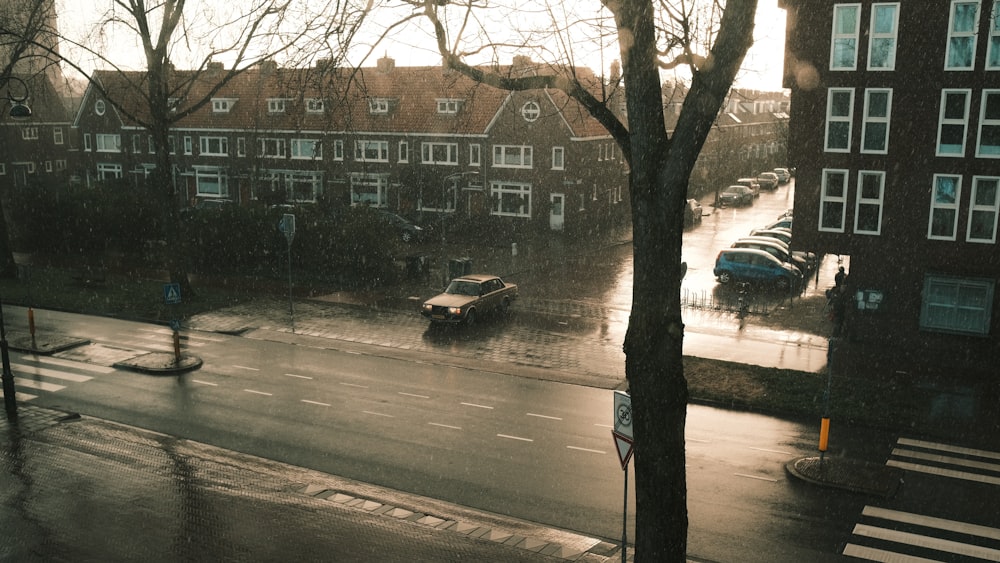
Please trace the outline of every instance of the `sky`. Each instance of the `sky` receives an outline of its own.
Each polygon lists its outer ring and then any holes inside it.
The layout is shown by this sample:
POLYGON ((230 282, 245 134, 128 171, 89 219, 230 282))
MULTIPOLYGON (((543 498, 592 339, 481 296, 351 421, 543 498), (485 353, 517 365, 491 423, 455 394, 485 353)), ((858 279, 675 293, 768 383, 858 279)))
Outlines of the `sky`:
MULTIPOLYGON (((736 80, 737 86, 769 91, 780 90, 783 59, 783 48, 785 28, 785 11, 777 7, 777 0, 760 0, 755 26, 755 43, 748 53, 741 71, 736 80)), ((371 56, 363 66, 373 66, 377 58, 386 55, 395 59, 397 66, 424 66, 440 64, 440 57, 426 33, 411 29, 394 33, 392 39, 382 42, 372 49, 366 48, 355 51, 351 61, 355 65, 362 59, 362 52, 371 56)), ((91 29, 103 11, 97 5, 110 5, 110 0, 91 2, 80 2, 76 0, 57 0, 60 30, 65 34, 78 37, 91 29)), ((108 58, 123 68, 140 70, 143 66, 140 52, 133 37, 110 38, 110 44, 106 51, 108 58)), ((607 74, 612 60, 620 58, 617 49, 612 49, 601 56, 595 55, 583 59, 583 64, 595 70, 602 69, 607 74)), ((89 61, 83 64, 85 70, 108 66, 94 61, 89 61)), ((70 55, 67 48, 63 47, 64 54, 70 55)), ((468 59, 473 64, 484 62, 468 59)), ((180 68, 185 65, 181 62, 176 62, 180 68)), ((569 4, 574 8, 583 4, 569 4)))

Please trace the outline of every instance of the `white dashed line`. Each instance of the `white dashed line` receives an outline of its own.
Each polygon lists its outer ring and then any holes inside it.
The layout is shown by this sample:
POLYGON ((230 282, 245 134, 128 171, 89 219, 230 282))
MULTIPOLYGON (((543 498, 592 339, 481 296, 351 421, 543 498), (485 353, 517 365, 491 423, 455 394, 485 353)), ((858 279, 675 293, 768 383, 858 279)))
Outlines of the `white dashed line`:
POLYGON ((564 419, 558 417, 543 415, 541 414, 531 413, 530 412, 525 414, 528 416, 545 419, 550 420, 560 421, 564 419))
POLYGON ((193 379, 191 381, 198 384, 212 386, 218 386, 218 384, 216 383, 201 380, 193 379))
POLYGON ((612 425, 595 423, 594 426, 602 428, 612 429, 615 427, 612 425))
POLYGON ((606 454, 606 451, 585 448, 573 446, 566 446, 568 449, 585 452, 599 454, 606 454))
POLYGON ((369 386, 356 384, 351 383, 341 382, 340 385, 345 386, 359 388, 367 389, 368 387, 369 386))
POLYGON ((430 397, 429 396, 410 393, 404 392, 398 392, 399 396, 400 395, 411 397, 425 399, 429 399, 430 397))
POLYGON ((251 389, 244 389, 245 392, 261 395, 268 396, 272 396, 272 393, 264 392, 251 389))
POLYGON ((456 430, 461 430, 461 427, 444 424, 432 422, 428 422, 429 425, 456 430))
POLYGON ((466 406, 477 408, 492 410, 495 408, 491 406, 489 406, 477 404, 472 403, 462 402, 461 405, 466 406))
POLYGON ((762 476, 746 474, 738 473, 734 473, 735 476, 764 481, 773 482, 777 482, 778 480, 773 478, 762 476))
POLYGON ((498 437, 515 440, 529 442, 533 442, 534 440, 532 439, 521 437, 509 435, 501 434, 497 434, 497 438, 498 437))
POLYGON ((232 367, 240 369, 248 370, 253 371, 260 371, 260 369, 258 368, 251 367, 233 364, 232 367))
POLYGON ((301 402, 310 404, 315 405, 328 407, 332 406, 328 403, 319 402, 305 399, 302 399, 301 402))
POLYGON ((749 449, 762 452, 768 453, 772 453, 790 456, 793 453, 784 451, 753 447, 749 447, 749 449))
POLYGON ((366 411, 362 411, 363 413, 371 415, 385 417, 390 418, 394 418, 394 416, 389 414, 382 413, 370 411, 364 410, 366 411))
POLYGON ((313 378, 309 376, 300 375, 296 374, 289 373, 285 373, 284 375, 290 377, 302 379, 312 380, 313 378))

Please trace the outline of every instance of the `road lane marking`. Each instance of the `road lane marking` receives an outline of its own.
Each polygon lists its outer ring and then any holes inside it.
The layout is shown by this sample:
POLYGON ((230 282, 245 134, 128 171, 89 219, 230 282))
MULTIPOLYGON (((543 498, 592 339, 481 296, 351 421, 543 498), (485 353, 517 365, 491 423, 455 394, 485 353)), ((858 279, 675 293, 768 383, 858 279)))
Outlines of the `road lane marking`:
POLYGON ((955 541, 931 537, 913 533, 894 530, 862 524, 857 524, 852 532, 856 535, 926 548, 991 561, 1000 561, 1000 550, 962 543, 955 541))
POLYGON ((1000 478, 984 475, 961 471, 950 470, 917 464, 889 460, 886 464, 887 466, 934 475, 954 478, 996 485, 1000 485, 1000 478))
POLYGON ((371 411, 364 410, 363 413, 376 416, 391 418, 395 418, 395 416, 393 415, 382 413, 371 411))
POLYGON ((244 389, 245 392, 261 395, 268 396, 272 396, 272 393, 265 392, 251 389, 244 389))
POLYGON ((328 407, 331 406, 329 403, 326 403, 315 401, 304 399, 302 399, 301 402, 315 405, 328 407))
POLYGON ((763 448, 753 447, 748 447, 748 449, 768 453, 773 453, 783 455, 792 455, 792 453, 784 451, 763 448))
POLYGON ((493 410, 494 408, 495 407, 484 405, 476 404, 472 403, 462 402, 461 405, 466 406, 484 409, 493 410))
POLYGON ((891 453, 893 456, 909 458, 940 463, 990 471, 995 471, 1000 470, 1000 465, 994 463, 980 462, 962 458, 955 457, 903 449, 898 448, 894 448, 891 453))
POLYGON ((545 415, 527 412, 526 415, 528 416, 545 419, 549 420, 562 421, 563 419, 559 417, 557 417, 545 415))
POLYGON ((615 427, 612 425, 607 424, 595 423, 594 426, 603 428, 612 429, 615 427))
POLYGON ((43 357, 31 358, 27 356, 20 356, 25 360, 33 360, 42 363, 51 364, 104 374, 109 374, 115 372, 114 368, 81 362, 72 361, 49 357, 43 357))
POLYGON ((444 424, 432 422, 428 422, 429 425, 445 428, 457 430, 461 430, 462 428, 461 427, 444 424))
POLYGON ((248 370, 253 371, 260 371, 260 369, 258 368, 251 367, 233 364, 232 367, 240 369, 248 370))
POLYGON ((68 373, 43 367, 24 365, 26 364, 10 363, 11 367, 17 372, 20 380, 28 376, 45 376, 79 383, 91 380, 91 376, 68 373))
POLYGON ((214 386, 218 386, 218 384, 216 383, 195 379, 190 380, 194 383, 196 383, 204 385, 214 386))
POLYGON ((890 520, 903 523, 912 524, 965 534, 978 536, 996 540, 1000 540, 1000 530, 984 526, 962 522, 887 509, 870 506, 866 506, 861 513, 870 517, 890 520))
POLYGON ((772 478, 763 476, 747 474, 738 473, 734 473, 735 476, 747 478, 757 480, 772 482, 776 482, 779 480, 772 478))
POLYGON ((867 547, 849 543, 846 545, 842 554, 847 556, 854 557, 870 561, 890 561, 894 563, 941 563, 938 561, 920 557, 901 554, 880 549, 867 547))
POLYGON ((367 389, 369 387, 365 385, 354 384, 352 383, 340 382, 340 385, 351 387, 367 389))
POLYGON ((312 380, 313 378, 309 376, 302 375, 289 373, 285 373, 284 375, 290 377, 302 379, 312 380))
POLYGON ((22 377, 17 378, 16 387, 25 388, 29 388, 42 391, 53 392, 65 389, 65 386, 46 382, 36 381, 22 377))
POLYGON ((503 434, 498 433, 497 436, 503 438, 521 441, 529 442, 533 442, 534 440, 532 439, 521 437, 503 434))
MULTIPOLYGON (((20 402, 28 401, 37 398, 37 395, 28 394, 20 391, 16 391, 16 399, 20 402)), ((0 398, 4 397, 3 393, 0 390, 0 398)))
POLYGON ((703 443, 710 443, 710 440, 705 439, 689 438, 684 439, 688 442, 703 443))
POLYGON ((431 398, 429 396, 410 393, 404 392, 398 392, 399 396, 400 395, 416 398, 427 399, 431 398))
POLYGON ((568 445, 567 448, 573 450, 599 454, 606 454, 606 452, 601 450, 592 449, 574 446, 568 445))
POLYGON ((946 452, 1000 460, 1000 453, 963 447, 905 438, 900 438, 896 441, 899 445, 920 447, 928 449, 934 449, 946 452))

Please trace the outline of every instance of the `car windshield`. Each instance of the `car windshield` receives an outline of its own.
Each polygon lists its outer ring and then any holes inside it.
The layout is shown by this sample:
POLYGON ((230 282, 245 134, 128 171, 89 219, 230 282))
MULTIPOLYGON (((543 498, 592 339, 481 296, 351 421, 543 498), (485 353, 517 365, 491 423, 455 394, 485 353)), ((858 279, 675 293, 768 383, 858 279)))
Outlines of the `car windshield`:
POLYGON ((475 296, 479 296, 479 284, 475 282, 459 280, 453 280, 449 285, 445 292, 449 294, 475 296))

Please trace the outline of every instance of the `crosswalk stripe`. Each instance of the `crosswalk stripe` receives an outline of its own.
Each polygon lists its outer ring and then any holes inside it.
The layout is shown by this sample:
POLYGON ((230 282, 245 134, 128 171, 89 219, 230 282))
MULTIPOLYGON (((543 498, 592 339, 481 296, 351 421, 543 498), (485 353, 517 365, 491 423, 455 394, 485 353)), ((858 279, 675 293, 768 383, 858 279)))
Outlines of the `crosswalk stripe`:
POLYGON ((916 459, 966 467, 1000 472, 1000 464, 981 462, 964 458, 948 456, 898 448, 894 448, 890 454, 894 456, 916 459))
POLYGON ((888 541, 971 557, 975 557, 989 561, 1000 561, 1000 550, 978 546, 906 532, 862 524, 857 524, 853 531, 855 535, 888 541))
POLYGON ((59 371, 32 365, 12 363, 11 366, 20 376, 41 376, 50 377, 63 380, 77 382, 83 382, 91 380, 91 376, 77 374, 59 371))
POLYGON ((21 356, 21 360, 33 360, 38 362, 66 367, 104 374, 114 373, 115 369, 107 366, 67 360, 45 356, 34 358, 26 356, 21 356))
POLYGON ((912 471, 940 476, 955 478, 995 485, 1000 485, 1000 478, 991 476, 930 466, 893 460, 889 460, 885 465, 912 471))
POLYGON ((43 391, 52 392, 62 390, 66 386, 46 382, 38 381, 31 379, 19 378, 16 382, 16 388, 28 388, 43 391))
POLYGON ((912 446, 927 449, 932 449, 952 453, 1000 460, 1000 453, 996 452, 938 443, 906 438, 898 438, 897 444, 905 446, 912 446))
POLYGON ((885 550, 868 547, 849 543, 845 547, 842 554, 847 556, 884 563, 942 563, 938 560, 934 560, 920 557, 901 554, 885 550))
MULTIPOLYGON (((20 391, 16 391, 16 400, 19 402, 29 401, 37 398, 37 395, 26 393, 20 391)), ((4 397, 3 391, 0 391, 0 398, 4 397)))
POLYGON ((1000 529, 962 522, 870 506, 865 506, 862 512, 863 515, 875 518, 885 519, 908 524, 912 524, 949 531, 978 536, 991 539, 1000 540, 1000 529))

